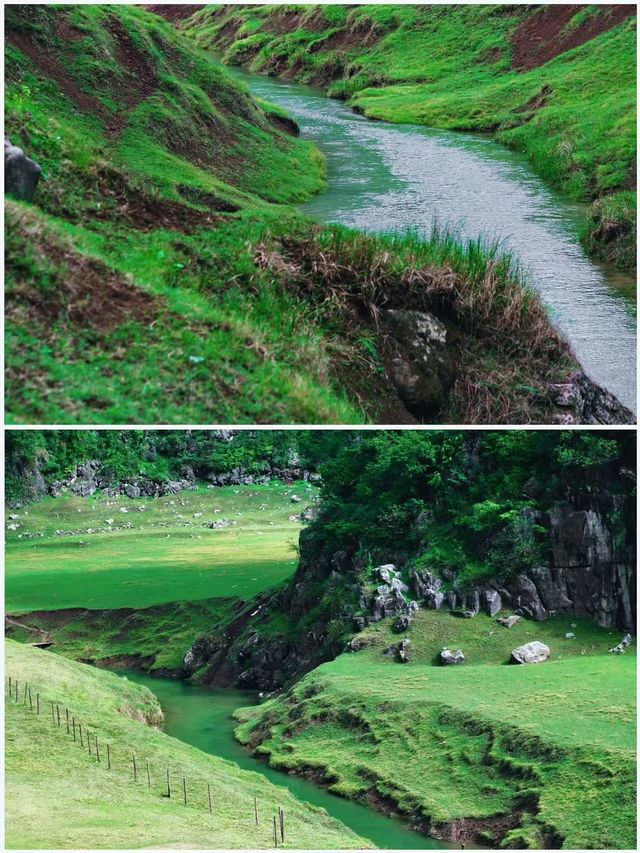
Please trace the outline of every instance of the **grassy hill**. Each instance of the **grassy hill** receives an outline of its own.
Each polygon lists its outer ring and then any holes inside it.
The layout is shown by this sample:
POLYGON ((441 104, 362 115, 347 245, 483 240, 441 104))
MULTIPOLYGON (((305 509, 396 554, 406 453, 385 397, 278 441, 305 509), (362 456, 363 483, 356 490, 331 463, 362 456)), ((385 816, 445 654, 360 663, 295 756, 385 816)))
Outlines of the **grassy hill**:
POLYGON ((373 644, 361 652, 343 654, 313 671, 284 695, 255 708, 239 711, 238 736, 277 766, 321 780, 336 792, 411 817, 415 824, 439 836, 463 841, 478 838, 490 847, 630 848, 635 846, 635 797, 636 689, 635 654, 615 657, 606 650, 620 638, 581 619, 558 618, 539 623, 524 621, 509 631, 481 614, 470 620, 457 619, 442 612, 419 612, 409 633, 411 662, 403 665, 382 652, 391 640, 399 642, 386 623, 367 630, 360 638, 373 644), (505 666, 510 650, 534 638, 550 645, 550 661, 536 666, 505 666), (443 645, 462 649, 469 660, 464 666, 442 667, 433 664, 443 645), (567 629, 577 634, 575 641, 564 638, 567 629))
POLYGON ((141 608, 177 601, 195 601, 215 597, 250 598, 278 584, 293 573, 296 560, 295 547, 301 522, 289 519, 301 509, 290 501, 294 493, 310 504, 318 491, 307 482, 288 486, 275 482, 266 486, 223 487, 214 489, 203 487, 176 495, 145 500, 96 495, 88 499, 68 495, 60 498, 48 498, 14 513, 19 529, 7 531, 7 606, 9 611, 74 609, 141 608), (211 530, 205 524, 227 522, 229 526, 211 530))
POLYGON ((493 133, 498 141, 524 152, 542 176, 578 199, 603 199, 594 205, 586 222, 584 240, 589 249, 629 270, 635 263, 635 109, 635 6, 522 6, 504 5, 456 6, 362 5, 354 8, 348 5, 314 6, 210 6, 178 24, 202 46, 214 46, 224 54, 225 61, 326 86, 330 95, 348 99, 351 106, 371 118, 493 133))
POLYGON ((319 228, 302 217, 292 205, 324 187, 324 165, 317 149, 295 136, 296 128, 278 109, 257 101, 193 41, 157 16, 133 6, 11 6, 6 21, 6 127, 8 136, 44 167, 32 204, 6 200, 6 410, 10 423, 412 423, 422 421, 456 423, 545 423, 567 414, 557 409, 555 384, 565 382, 577 366, 569 347, 552 325, 540 299, 524 283, 516 262, 480 240, 463 247, 448 235, 435 233, 430 240, 367 238, 343 228, 319 228), (453 374, 426 415, 419 405, 405 405, 393 370, 398 358, 416 362, 408 340, 394 341, 379 328, 382 309, 431 311, 447 326, 453 374))
POLYGON ((285 808, 288 840, 284 846, 314 848, 367 847, 367 843, 320 809, 299 803, 284 789, 275 787, 258 774, 240 770, 236 765, 206 754, 153 728, 162 717, 158 703, 151 691, 108 673, 66 660, 54 654, 7 641, 5 675, 19 680, 19 702, 9 699, 5 684, 5 815, 6 845, 9 849, 178 847, 183 848, 261 848, 273 846, 273 814, 285 808), (92 755, 66 732, 65 707, 83 726, 83 739, 91 731, 92 755), (58 702, 62 711, 62 726, 53 725, 49 701, 58 702), (34 709, 23 703, 22 687, 26 681, 31 686, 34 709), (169 768, 173 786, 171 799, 167 797, 166 772, 169 768), (187 806, 182 799, 182 778, 187 777, 187 806), (254 797, 258 798, 260 823, 255 826, 254 797), (132 752, 136 757, 139 777, 133 781, 132 752), (41 714, 35 715, 36 692, 40 692, 41 714), (112 767, 107 769, 106 744, 110 745, 112 767), (212 810, 209 814, 207 784, 211 789, 212 810), (95 755, 95 735, 100 748, 100 763, 95 755), (150 767, 151 787, 147 779, 147 761, 150 767))
POLYGON ((202 487, 173 496, 132 500, 124 496, 108 497, 98 493, 89 499, 70 495, 45 499, 14 512, 17 530, 7 530, 5 592, 6 608, 11 615, 27 614, 8 625, 12 636, 25 641, 51 636, 58 652, 83 661, 126 660, 157 670, 177 670, 184 654, 197 637, 217 626, 221 628, 254 608, 256 598, 284 582, 293 574, 297 561, 295 549, 302 523, 293 517, 316 499, 317 488, 302 482, 289 486, 276 482, 266 486, 202 487), (204 524, 228 520, 229 526, 212 530, 204 524), (302 498, 300 505, 290 502, 293 494, 302 498))

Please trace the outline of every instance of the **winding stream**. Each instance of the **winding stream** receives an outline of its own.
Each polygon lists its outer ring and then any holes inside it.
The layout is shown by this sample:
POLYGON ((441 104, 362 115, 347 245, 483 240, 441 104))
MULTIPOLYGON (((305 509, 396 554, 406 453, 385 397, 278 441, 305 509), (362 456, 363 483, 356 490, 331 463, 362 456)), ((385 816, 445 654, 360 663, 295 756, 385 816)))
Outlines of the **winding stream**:
POLYGON ((344 103, 330 99, 317 89, 232 68, 231 73, 246 83, 254 95, 282 106, 298 122, 303 136, 316 142, 328 160, 328 186, 325 192, 301 206, 304 212, 318 220, 375 232, 403 232, 409 229, 428 236, 435 221, 450 226, 462 236, 498 239, 518 257, 533 287, 539 291, 556 325, 565 333, 586 373, 635 412, 636 392, 636 356, 635 283, 632 277, 589 259, 579 243, 579 227, 586 208, 545 185, 522 156, 481 135, 370 121, 353 113, 344 103))
POLYGON ((267 763, 254 757, 234 738, 233 731, 235 724, 231 716, 237 708, 255 703, 255 694, 232 689, 216 689, 192 686, 180 681, 150 676, 138 672, 117 670, 116 674, 148 687, 158 698, 165 716, 164 732, 206 752, 234 762, 244 769, 260 773, 274 784, 285 787, 298 799, 324 808, 330 814, 361 836, 370 839, 377 847, 385 849, 441 849, 455 846, 412 831, 400 821, 348 800, 333 795, 320 786, 269 767, 267 763))

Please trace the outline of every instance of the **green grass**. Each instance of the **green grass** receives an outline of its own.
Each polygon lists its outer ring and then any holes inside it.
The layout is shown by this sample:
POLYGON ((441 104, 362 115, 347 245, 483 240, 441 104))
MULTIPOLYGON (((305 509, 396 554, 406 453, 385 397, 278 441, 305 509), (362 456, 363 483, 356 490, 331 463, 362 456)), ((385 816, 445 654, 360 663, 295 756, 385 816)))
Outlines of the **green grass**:
POLYGON ((440 613, 420 613, 408 636, 414 641, 414 658, 407 666, 383 657, 380 650, 389 638, 387 625, 370 629, 380 644, 362 652, 345 654, 313 671, 287 693, 258 707, 238 712, 238 736, 268 757, 274 766, 302 773, 313 767, 337 793, 363 800, 392 799, 399 811, 436 826, 463 817, 481 819, 490 835, 483 840, 490 845, 583 848, 634 848, 635 800, 636 689, 635 654, 618 657, 605 651, 619 638, 582 620, 554 619, 538 624, 526 622, 509 631, 480 616, 465 621, 440 613), (534 637, 550 644, 552 660, 538 666, 503 666, 509 649, 534 637), (456 667, 433 666, 433 656, 444 645, 462 648, 470 663, 456 667), (490 818, 511 813, 524 807, 520 826, 492 837, 490 818), (576 642, 563 639, 569 622, 575 622, 576 642))
POLYGON ((5 700, 5 842, 8 849, 193 847, 197 849, 218 848, 260 848, 273 846, 271 818, 280 805, 287 814, 288 839, 285 846, 296 848, 366 847, 367 843, 320 809, 297 802, 284 788, 277 788, 258 774, 240 770, 237 765, 206 754, 168 736, 144 721, 158 722, 160 707, 151 691, 108 673, 66 660, 54 654, 7 641, 5 674, 31 686, 33 703, 39 691, 42 703, 40 716, 20 702, 5 700), (101 762, 66 734, 64 708, 100 739, 101 762), (49 700, 59 703, 63 714, 62 728, 52 725, 49 700), (259 827, 254 826, 253 797, 257 797, 262 818, 259 827), (173 798, 166 798, 166 771, 169 767, 173 782, 173 798), (136 783, 132 777, 131 752, 135 753, 140 774, 136 783), (181 801, 182 776, 188 779, 188 806, 181 801), (210 783, 213 811, 208 812, 206 783, 210 783), (106 766, 106 743, 111 747, 112 770, 106 766), (151 788, 147 788, 146 761, 151 766, 151 788))
MULTIPOLYGON (((418 6, 364 5, 354 9, 348 6, 299 8, 297 18, 273 32, 269 25, 281 19, 283 6, 262 6, 222 10, 212 7, 197 13, 182 26, 201 46, 215 45, 229 21, 238 21, 234 39, 224 52, 225 61, 251 65, 252 70, 293 74, 300 80, 326 84, 330 95, 349 99, 350 105, 371 118, 452 129, 491 132, 497 140, 524 153, 543 177, 575 198, 589 199, 632 187, 636 152, 635 17, 540 66, 523 72, 512 69, 512 37, 521 22, 536 14, 536 10, 495 5, 422 8, 418 6), (334 36, 347 36, 347 42, 333 47, 334 36)), ((610 255, 625 269, 634 266, 634 254, 610 245, 610 255)), ((574 30, 585 20, 580 10, 569 23, 574 30)), ((634 229, 635 215, 624 220, 628 229, 634 229)))
POLYGON ((288 487, 275 482, 267 486, 229 487, 186 491, 176 496, 150 499, 109 498, 98 494, 88 499, 67 495, 60 498, 47 498, 18 512, 20 529, 7 531, 6 564, 6 607, 10 613, 82 607, 89 609, 143 608, 170 602, 220 598, 249 599, 285 580, 293 573, 297 559, 295 549, 301 522, 288 520, 300 507, 289 500, 295 492, 310 503, 317 492, 310 484, 301 483, 288 487), (224 529, 206 529, 202 523, 226 518, 235 523, 224 529), (56 535, 56 530, 73 532, 74 536, 56 535))

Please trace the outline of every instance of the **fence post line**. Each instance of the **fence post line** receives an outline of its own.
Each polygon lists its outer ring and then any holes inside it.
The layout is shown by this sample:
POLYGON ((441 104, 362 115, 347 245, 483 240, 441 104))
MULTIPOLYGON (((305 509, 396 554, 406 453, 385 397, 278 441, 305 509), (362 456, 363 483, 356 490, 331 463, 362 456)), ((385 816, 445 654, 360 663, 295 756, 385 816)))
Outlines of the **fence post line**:
POLYGON ((146 764, 147 776, 148 784, 148 788, 151 788, 151 782, 150 769, 149 762, 147 759, 146 764))
POLYGON ((25 683, 23 695, 23 705, 26 705, 27 695, 28 688, 28 684, 26 681, 25 683))
POLYGON ((171 793, 170 776, 170 772, 168 768, 166 772, 167 780, 167 794, 168 798, 171 798, 171 793))
POLYGON ((33 705, 31 688, 30 687, 28 692, 29 698, 29 707, 32 712, 33 710, 33 705))
POLYGON ((98 738, 96 735, 95 740, 96 757, 98 762, 100 762, 100 756, 99 749, 98 738))
POLYGON ((51 701, 51 707, 52 715, 53 725, 55 725, 55 710, 54 703, 55 702, 51 701))
POLYGON ((37 692, 36 697, 36 712, 38 716, 40 713, 40 696, 39 692, 37 692))
POLYGON ((83 746, 82 728, 82 724, 80 723, 79 723, 79 734, 80 744, 82 748, 83 746))
POLYGON ((257 802, 257 798, 258 797, 254 796, 254 808, 255 822, 256 826, 259 825, 258 806, 257 802))
POLYGON ((210 785, 208 782, 207 785, 208 799, 209 813, 212 813, 212 807, 211 796, 210 785))
POLYGON ((277 848, 278 846, 277 825, 276 821, 276 817, 274 814, 273 819, 274 843, 274 847, 277 848))
POLYGON ((87 730, 86 735, 88 751, 88 754, 91 755, 91 742, 90 740, 91 734, 89 730, 87 730))
POLYGON ((187 803, 187 788, 186 779, 187 778, 183 777, 183 788, 184 804, 186 807, 187 803))
POLYGON ((16 680, 15 685, 15 702, 18 702, 18 680, 16 680))
POLYGON ((72 727, 73 741, 76 742, 76 724, 75 717, 73 717, 72 720, 72 727))
POLYGON ((56 704, 57 724, 59 728, 60 726, 60 714, 59 705, 56 704))
POLYGON ((137 780, 137 769, 136 762, 135 753, 132 753, 133 773, 134 778, 134 782, 138 781, 137 780))
POLYGON ((280 824, 281 840, 284 845, 285 838, 284 821, 284 811, 283 809, 279 809, 280 815, 280 824))
POLYGON ((66 722, 66 729, 68 735, 70 733, 69 718, 69 713, 68 708, 65 708, 66 722))
POLYGON ((108 769, 111 770, 111 763, 110 746, 111 745, 107 744, 107 759, 108 769))

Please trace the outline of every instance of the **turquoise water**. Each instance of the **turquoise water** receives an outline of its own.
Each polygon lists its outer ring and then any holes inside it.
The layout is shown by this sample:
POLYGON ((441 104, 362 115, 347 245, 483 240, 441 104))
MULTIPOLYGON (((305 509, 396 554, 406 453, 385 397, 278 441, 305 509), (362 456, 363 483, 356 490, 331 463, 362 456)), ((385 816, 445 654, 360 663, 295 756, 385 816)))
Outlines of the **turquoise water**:
POLYGON ((413 831, 401 821, 387 816, 351 801, 333 795, 320 786, 269 767, 265 762, 253 757, 233 736, 234 722, 231 715, 238 708, 256 703, 256 694, 230 689, 216 689, 191 686, 180 681, 154 677, 131 671, 118 671, 119 675, 125 676, 130 680, 148 687, 159 699, 165 716, 164 731, 168 734, 211 754, 234 762, 244 769, 260 773, 272 783, 286 788, 298 799, 321 807, 361 836, 370 839, 377 847, 389 849, 441 849, 453 846, 413 831))
POLYGON ((281 105, 298 122, 303 136, 316 142, 326 156, 328 167, 328 189, 302 206, 303 210, 318 221, 342 224, 369 232, 405 232, 410 229, 428 235, 434 222, 450 225, 463 236, 496 239, 519 258, 532 286, 539 291, 556 325, 565 333, 588 376, 614 393, 625 405, 635 410, 636 384, 635 279, 590 259, 579 243, 579 230, 586 208, 550 188, 533 172, 524 157, 481 135, 370 121, 353 113, 344 103, 327 98, 319 89, 230 68, 259 97, 281 105))

